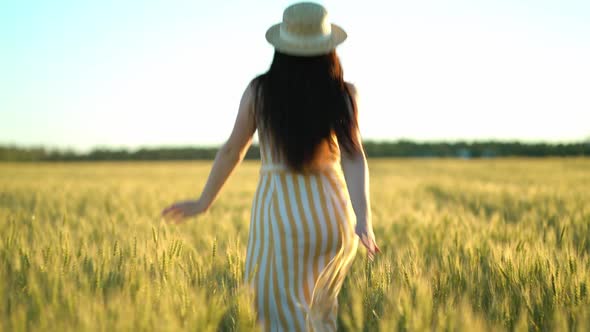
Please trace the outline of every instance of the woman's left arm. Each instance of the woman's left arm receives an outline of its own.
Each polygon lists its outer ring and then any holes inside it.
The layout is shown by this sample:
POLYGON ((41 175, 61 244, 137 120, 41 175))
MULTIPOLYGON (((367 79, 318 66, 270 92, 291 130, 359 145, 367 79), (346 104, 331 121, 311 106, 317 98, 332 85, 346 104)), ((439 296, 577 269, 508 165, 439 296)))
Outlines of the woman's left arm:
POLYGON ((199 199, 176 202, 162 211, 162 217, 175 221, 179 221, 185 218, 197 215, 206 211, 214 202, 224 184, 238 164, 242 161, 246 153, 252 142, 253 136, 256 130, 256 123, 254 113, 254 100, 255 92, 251 82, 244 92, 241 99, 238 112, 232 132, 229 138, 217 153, 208 178, 204 188, 199 199))

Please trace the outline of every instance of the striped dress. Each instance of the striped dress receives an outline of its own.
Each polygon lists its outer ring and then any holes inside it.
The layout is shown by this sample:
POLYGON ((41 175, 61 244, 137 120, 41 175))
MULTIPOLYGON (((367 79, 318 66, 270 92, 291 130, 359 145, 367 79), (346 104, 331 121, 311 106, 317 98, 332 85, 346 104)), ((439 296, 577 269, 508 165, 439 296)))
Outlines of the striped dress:
POLYGON ((254 291, 255 305, 259 323, 264 331, 335 331, 338 304, 337 297, 357 250, 359 240, 354 231, 356 220, 339 162, 340 156, 335 156, 334 161, 314 172, 298 173, 289 171, 285 165, 277 160, 276 154, 259 131, 262 164, 258 186, 253 202, 245 270, 246 281, 254 291))

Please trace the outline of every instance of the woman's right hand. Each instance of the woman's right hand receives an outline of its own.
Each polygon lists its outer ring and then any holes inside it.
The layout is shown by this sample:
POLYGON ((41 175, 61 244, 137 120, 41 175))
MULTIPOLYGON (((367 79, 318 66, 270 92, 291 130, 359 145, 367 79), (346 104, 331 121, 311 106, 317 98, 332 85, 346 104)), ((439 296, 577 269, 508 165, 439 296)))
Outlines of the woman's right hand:
POLYGON ((203 213, 207 210, 207 206, 199 199, 197 200, 192 200, 180 201, 173 204, 164 209, 161 214, 164 219, 169 222, 179 223, 185 220, 186 218, 195 216, 203 213))
POLYGON ((372 225, 368 225, 366 221, 362 220, 357 220, 357 223, 355 227, 355 232, 359 237, 361 242, 367 250, 368 258, 372 261, 377 253, 381 252, 375 241, 375 237, 372 225))

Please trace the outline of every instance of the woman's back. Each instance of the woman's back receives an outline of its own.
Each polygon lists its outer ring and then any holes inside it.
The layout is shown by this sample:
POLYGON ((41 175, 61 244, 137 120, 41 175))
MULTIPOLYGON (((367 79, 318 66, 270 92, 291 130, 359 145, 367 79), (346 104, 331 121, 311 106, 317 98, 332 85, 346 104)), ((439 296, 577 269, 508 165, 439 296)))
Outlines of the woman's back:
MULTIPOLYGON (((339 167, 340 157, 340 148, 335 134, 332 134, 331 136, 324 140, 317 146, 314 158, 311 163, 307 164, 304 170, 313 172, 328 167, 339 167)), ((286 159, 278 146, 274 143, 271 135, 259 125, 258 130, 259 145, 262 165, 263 168, 276 167, 288 169, 289 165, 286 159)))
POLYGON ((339 160, 340 147, 349 152, 358 152, 361 148, 354 136, 356 132, 356 105, 351 95, 351 86, 344 82, 339 58, 334 51, 321 55, 306 57, 293 56, 276 51, 271 66, 267 72, 257 77, 251 84, 255 97, 254 114, 261 144, 271 153, 265 161, 285 163, 292 169, 301 171, 313 169, 325 164, 339 160))

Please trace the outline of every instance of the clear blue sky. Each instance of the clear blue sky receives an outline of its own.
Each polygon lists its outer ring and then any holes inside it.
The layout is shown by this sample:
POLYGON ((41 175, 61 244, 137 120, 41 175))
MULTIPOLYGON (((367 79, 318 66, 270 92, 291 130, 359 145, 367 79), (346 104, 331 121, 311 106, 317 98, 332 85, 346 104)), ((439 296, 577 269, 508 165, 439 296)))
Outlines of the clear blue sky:
MULTIPOLYGON (((66 1, 2 0, 0 4, 0 144, 38 145, 85 150, 98 146, 121 147, 221 144, 230 132, 241 94, 250 79, 268 68, 273 51, 264 38, 265 29, 282 19, 282 10, 293 1, 111 0, 66 1)), ((339 49, 347 80, 356 84, 361 96, 361 129, 365 139, 475 140, 480 139, 566 141, 582 140, 590 137, 590 0, 544 0, 417 0, 413 1, 318 1, 327 7, 333 21, 348 30, 349 38, 339 49)))

